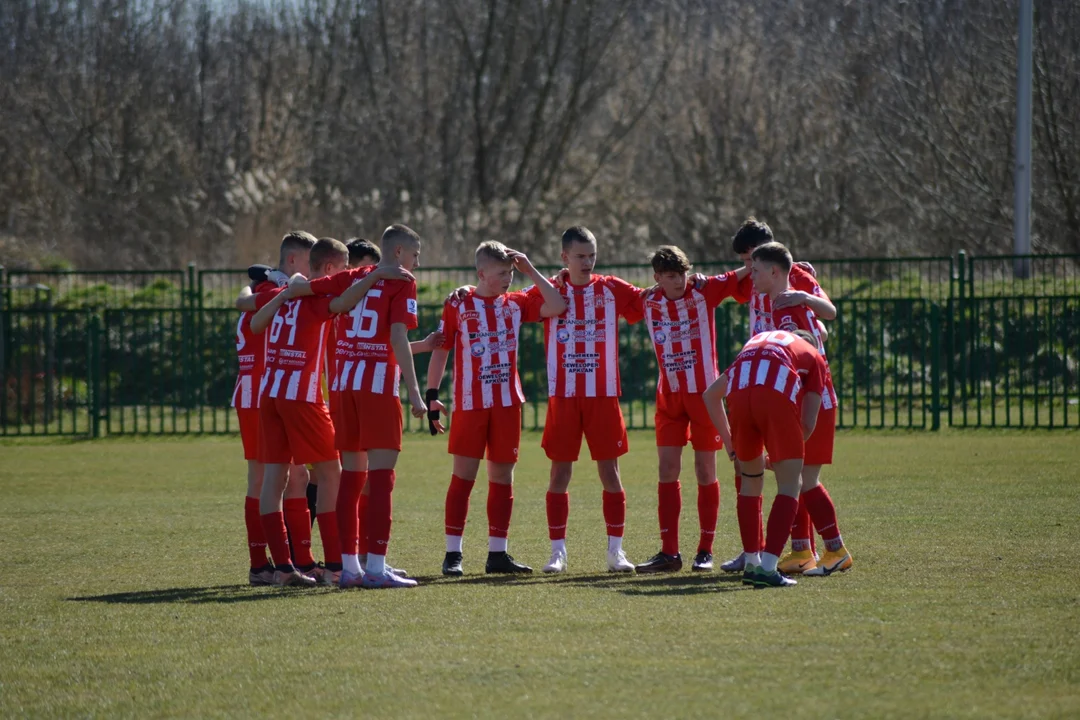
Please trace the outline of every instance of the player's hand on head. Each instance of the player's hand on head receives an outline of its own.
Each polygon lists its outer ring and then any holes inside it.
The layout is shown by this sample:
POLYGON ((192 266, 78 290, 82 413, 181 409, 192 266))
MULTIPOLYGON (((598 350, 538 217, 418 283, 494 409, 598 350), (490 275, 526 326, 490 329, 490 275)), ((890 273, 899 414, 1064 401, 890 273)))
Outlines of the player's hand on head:
POLYGON ((799 261, 794 264, 798 266, 807 272, 812 276, 816 278, 816 270, 810 262, 804 261, 799 261))
POLYGON ((806 299, 806 293, 794 290, 786 290, 778 296, 772 304, 773 309, 777 310, 787 308, 805 305, 806 299))

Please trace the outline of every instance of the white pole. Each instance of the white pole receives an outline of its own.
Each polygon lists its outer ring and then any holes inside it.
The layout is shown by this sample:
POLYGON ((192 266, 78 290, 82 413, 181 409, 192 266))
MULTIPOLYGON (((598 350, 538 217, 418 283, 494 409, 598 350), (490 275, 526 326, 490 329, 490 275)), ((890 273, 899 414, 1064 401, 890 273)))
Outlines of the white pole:
MULTIPOLYGON (((1033 0, 1020 0, 1017 77, 1016 156, 1014 190, 1014 255, 1030 255, 1032 251, 1031 240, 1031 170, 1033 31, 1033 0)), ((1031 273, 1031 261, 1026 258, 1017 258, 1014 264, 1014 273, 1017 278, 1028 278, 1031 273)))

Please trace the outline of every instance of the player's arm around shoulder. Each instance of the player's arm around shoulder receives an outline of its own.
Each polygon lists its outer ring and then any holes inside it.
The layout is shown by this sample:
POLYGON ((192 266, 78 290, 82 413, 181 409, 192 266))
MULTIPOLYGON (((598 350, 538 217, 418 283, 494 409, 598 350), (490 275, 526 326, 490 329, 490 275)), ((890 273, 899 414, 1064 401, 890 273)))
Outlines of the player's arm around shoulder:
MULTIPOLYGON (((261 305, 261 307, 252 318, 250 325, 252 333, 257 335, 262 334, 271 323, 279 308, 292 297, 286 288, 278 291, 269 291, 275 295, 268 301, 262 304, 262 299, 257 295, 254 300, 256 305, 261 305)), ((261 293, 258 295, 265 295, 261 293)))
POLYGON ((644 320, 644 305, 642 301, 642 290, 628 281, 616 276, 605 276, 604 283, 614 295, 618 314, 625 319, 628 324, 632 325, 644 320))

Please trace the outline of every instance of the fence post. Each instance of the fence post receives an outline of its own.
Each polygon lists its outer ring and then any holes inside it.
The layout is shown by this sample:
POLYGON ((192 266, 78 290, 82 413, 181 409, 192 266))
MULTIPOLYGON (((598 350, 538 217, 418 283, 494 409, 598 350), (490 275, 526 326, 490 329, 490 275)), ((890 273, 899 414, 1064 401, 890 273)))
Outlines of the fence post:
POLYGON ((967 270, 966 253, 963 249, 958 254, 958 266, 959 273, 958 294, 953 321, 954 325, 954 336, 958 335, 956 342, 959 356, 957 365, 958 373, 958 383, 960 395, 960 407, 963 417, 962 423, 966 427, 967 421, 968 360, 966 334, 967 326, 967 305, 965 301, 967 277, 967 270))
MULTIPOLYGON (((9 334, 8 330, 9 316, 9 304, 7 300, 9 290, 5 289, 8 285, 6 269, 0 264, 0 386, 6 387, 7 377, 7 360, 6 345, 9 334)), ((6 435, 7 419, 7 402, 6 395, 0 399, 0 425, 6 435)))
POLYGON ((100 438, 101 395, 99 351, 101 330, 99 316, 91 309, 87 309, 88 321, 88 361, 87 365, 88 381, 88 407, 90 415, 90 422, 91 438, 100 438))
POLYGON ((191 414, 195 406, 193 380, 193 376, 196 371, 197 363, 195 359, 198 355, 197 346, 199 342, 196 332, 196 295, 197 291, 196 276, 196 263, 192 261, 188 263, 187 282, 187 301, 182 310, 182 326, 183 330, 182 339, 184 350, 183 372, 185 413, 185 431, 191 433, 191 414))
POLYGON ((932 401, 932 431, 940 431, 941 393, 941 352, 942 332, 940 306, 936 303, 931 304, 931 379, 932 401))

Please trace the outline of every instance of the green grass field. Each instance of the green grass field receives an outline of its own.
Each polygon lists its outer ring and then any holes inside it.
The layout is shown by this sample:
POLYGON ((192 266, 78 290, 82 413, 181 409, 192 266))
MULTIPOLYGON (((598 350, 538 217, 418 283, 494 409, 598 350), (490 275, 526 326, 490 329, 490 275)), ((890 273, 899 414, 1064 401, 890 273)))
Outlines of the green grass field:
MULTIPOLYGON (((249 589, 242 521, 243 464, 236 439, 1 444, 0 449, 0 717, 26 716, 683 717, 1077 717, 1080 713, 1080 585, 1073 562, 1080 539, 1080 438, 1074 433, 955 432, 840 435, 836 467, 825 475, 856 565, 842 576, 804 579, 793 589, 751 591, 723 574, 623 577, 606 575, 599 485, 592 467, 581 465, 573 486, 568 544, 572 572, 560 577, 489 578, 484 575, 486 483, 477 483, 466 541, 466 578, 448 581, 438 575, 442 554, 442 504, 450 466, 442 442, 410 437, 399 469, 391 560, 422 580, 412 592, 249 589)), ((542 566, 548 554, 543 498, 547 472, 537 435, 525 436, 510 547, 519 560, 542 566)), ((649 433, 635 433, 623 469, 628 492, 627 550, 632 560, 643 561, 656 550, 654 451, 649 433)), ((733 554, 738 544, 731 481, 724 473, 717 559, 733 554)), ((697 533, 693 479, 684 487, 683 554, 692 556, 697 533)))

